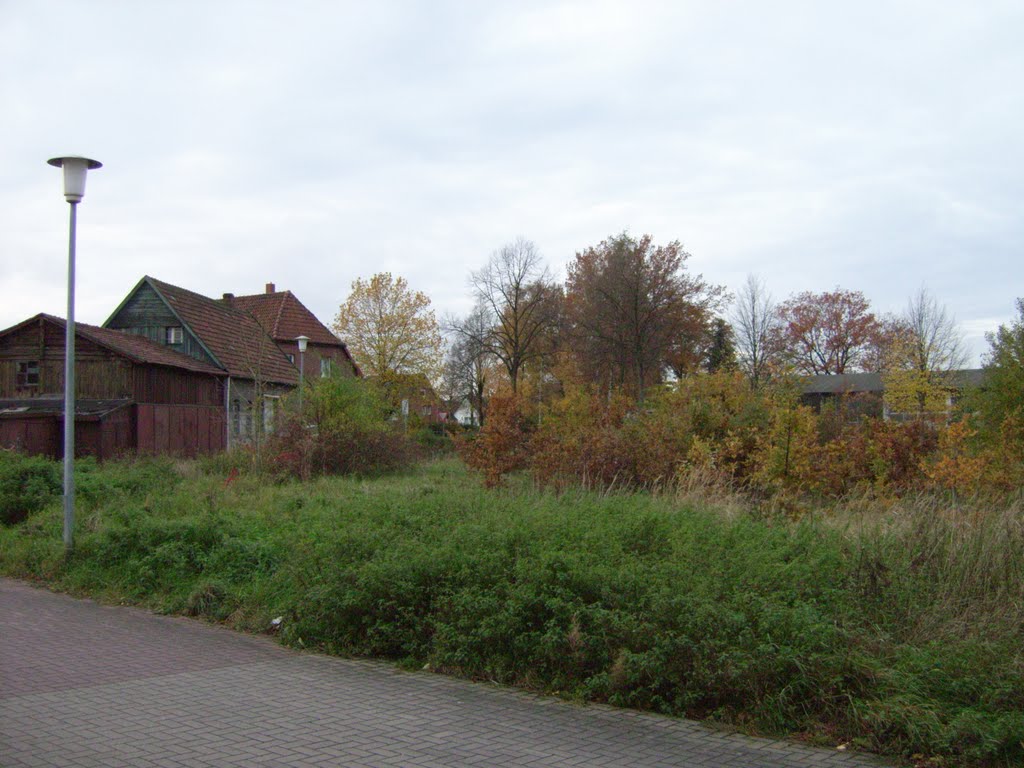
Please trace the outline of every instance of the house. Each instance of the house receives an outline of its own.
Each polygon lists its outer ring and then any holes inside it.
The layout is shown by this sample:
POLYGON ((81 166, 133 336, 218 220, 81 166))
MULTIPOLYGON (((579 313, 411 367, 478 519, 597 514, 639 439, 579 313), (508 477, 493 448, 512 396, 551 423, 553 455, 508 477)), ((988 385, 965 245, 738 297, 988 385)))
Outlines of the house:
MULTIPOLYGON (((819 412, 826 406, 846 408, 848 419, 868 416, 899 420, 920 415, 916 411, 912 413, 907 410, 908 401, 916 400, 914 391, 893 393, 893 387, 914 390, 920 377, 911 372, 897 372, 886 375, 880 373, 824 374, 803 378, 801 401, 819 412), (900 383, 905 374, 907 381, 900 383)), ((943 381, 930 389, 938 391, 942 399, 937 408, 940 415, 948 415, 958 399, 965 390, 983 385, 984 369, 961 369, 942 374, 943 381)))
POLYGON ((464 398, 459 401, 458 406, 451 415, 453 419, 463 426, 479 426, 479 413, 468 398, 464 398))
MULTIPOLYGON (((170 453, 190 456, 222 450, 225 444, 224 407, 225 373, 215 366, 144 338, 85 324, 75 324, 76 454, 107 458, 126 452, 170 453)), ((65 325, 63 318, 40 314, 0 332, 0 445, 58 458, 62 455, 65 325)))
POLYGON ((309 310, 299 301, 291 291, 277 291, 273 283, 267 283, 263 294, 236 296, 225 293, 221 301, 251 314, 281 349, 293 364, 303 363, 303 374, 306 380, 330 375, 361 376, 361 372, 344 343, 340 340, 309 310), (300 355, 296 339, 302 335, 309 339, 305 353, 300 355))
POLYGON ((855 420, 861 416, 882 417, 884 413, 883 399, 884 389, 881 374, 877 373, 824 374, 805 377, 801 382, 802 389, 801 402, 812 407, 816 412, 820 412, 826 407, 838 408, 845 407, 849 418, 855 420))
POLYGON ((298 369, 252 314, 228 300, 215 300, 145 275, 136 285, 106 321, 103 327, 142 337, 218 369, 225 381, 222 406, 227 414, 227 446, 255 440, 271 429, 281 398, 298 385, 298 369))
POLYGON ((441 399, 425 374, 406 374, 392 378, 385 384, 384 389, 393 406, 397 409, 394 418, 411 416, 425 424, 443 424, 448 416, 441 399))

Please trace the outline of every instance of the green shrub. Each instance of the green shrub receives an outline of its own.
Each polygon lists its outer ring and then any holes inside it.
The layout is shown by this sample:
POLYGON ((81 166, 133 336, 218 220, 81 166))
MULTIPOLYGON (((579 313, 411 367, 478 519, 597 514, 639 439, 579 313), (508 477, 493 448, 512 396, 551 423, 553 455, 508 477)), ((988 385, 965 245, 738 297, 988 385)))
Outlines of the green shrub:
POLYGON ((279 477, 304 478, 336 474, 375 474, 409 467, 416 454, 415 446, 396 424, 387 419, 389 411, 384 399, 374 385, 361 379, 342 377, 328 377, 319 380, 305 390, 302 414, 290 414, 281 421, 266 443, 265 452, 269 459, 268 470, 279 477))
POLYGON ((25 456, 14 451, 0 450, 0 524, 8 525, 21 522, 29 515, 41 509, 51 501, 61 496, 63 487, 59 464, 44 458, 25 456))
MULTIPOLYGON (((181 474, 165 493, 153 493, 146 482, 112 494, 84 516, 74 557, 61 558, 59 512, 54 504, 21 525, 0 530, 0 571, 49 580, 60 587, 263 630, 279 615, 284 641, 348 655, 368 655, 569 695, 669 713, 710 717, 759 733, 792 734, 833 744, 849 741, 891 754, 940 758, 943 766, 1019 765, 1024 758, 1024 512, 1020 509, 970 513, 923 500, 874 518, 861 513, 845 527, 810 514, 800 522, 678 505, 670 495, 564 490, 557 494, 525 488, 492 492, 480 488, 452 461, 383 479, 323 478, 304 483, 261 484, 246 477, 225 487, 224 478, 181 474)), ((108 465, 92 468, 98 484, 119 485, 138 469, 108 465)))

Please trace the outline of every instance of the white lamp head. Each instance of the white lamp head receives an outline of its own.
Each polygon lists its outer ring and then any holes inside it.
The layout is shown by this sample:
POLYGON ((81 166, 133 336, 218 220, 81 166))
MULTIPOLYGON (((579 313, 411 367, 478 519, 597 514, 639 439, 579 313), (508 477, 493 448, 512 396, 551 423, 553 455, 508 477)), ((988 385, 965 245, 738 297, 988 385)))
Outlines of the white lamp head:
POLYGON ((304 335, 300 335, 295 339, 298 345, 299 353, 303 353, 306 351, 308 342, 310 338, 304 335))
POLYGON ((86 171, 101 168, 102 164, 98 161, 79 156, 67 156, 49 159, 48 164, 63 168, 64 174, 64 193, 66 200, 70 203, 80 202, 85 192, 86 171))

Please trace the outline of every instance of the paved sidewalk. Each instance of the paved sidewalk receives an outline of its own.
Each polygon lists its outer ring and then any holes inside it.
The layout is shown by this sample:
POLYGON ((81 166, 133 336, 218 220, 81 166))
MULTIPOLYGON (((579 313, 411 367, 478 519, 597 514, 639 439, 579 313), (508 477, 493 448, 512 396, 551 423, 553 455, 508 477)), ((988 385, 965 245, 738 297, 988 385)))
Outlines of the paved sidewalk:
POLYGON ((174 767, 209 766, 409 766, 420 768, 459 766, 631 766, 685 766, 753 768, 881 766, 870 757, 720 733, 695 723, 598 706, 582 706, 426 673, 405 673, 385 664, 337 659, 283 649, 268 639, 246 636, 191 620, 157 616, 136 609, 102 606, 0 578, 0 765, 4 768, 114 766, 174 767))

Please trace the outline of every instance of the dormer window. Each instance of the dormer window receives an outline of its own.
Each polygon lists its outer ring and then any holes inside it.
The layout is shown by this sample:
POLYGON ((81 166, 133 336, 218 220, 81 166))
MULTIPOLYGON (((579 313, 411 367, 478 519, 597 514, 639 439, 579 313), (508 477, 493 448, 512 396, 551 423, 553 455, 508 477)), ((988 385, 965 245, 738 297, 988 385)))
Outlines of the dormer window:
POLYGON ((16 387, 21 388, 39 387, 39 361, 21 361, 17 363, 16 380, 16 387))
POLYGON ((182 327, 178 326, 166 327, 166 345, 180 345, 183 341, 183 334, 182 327))

